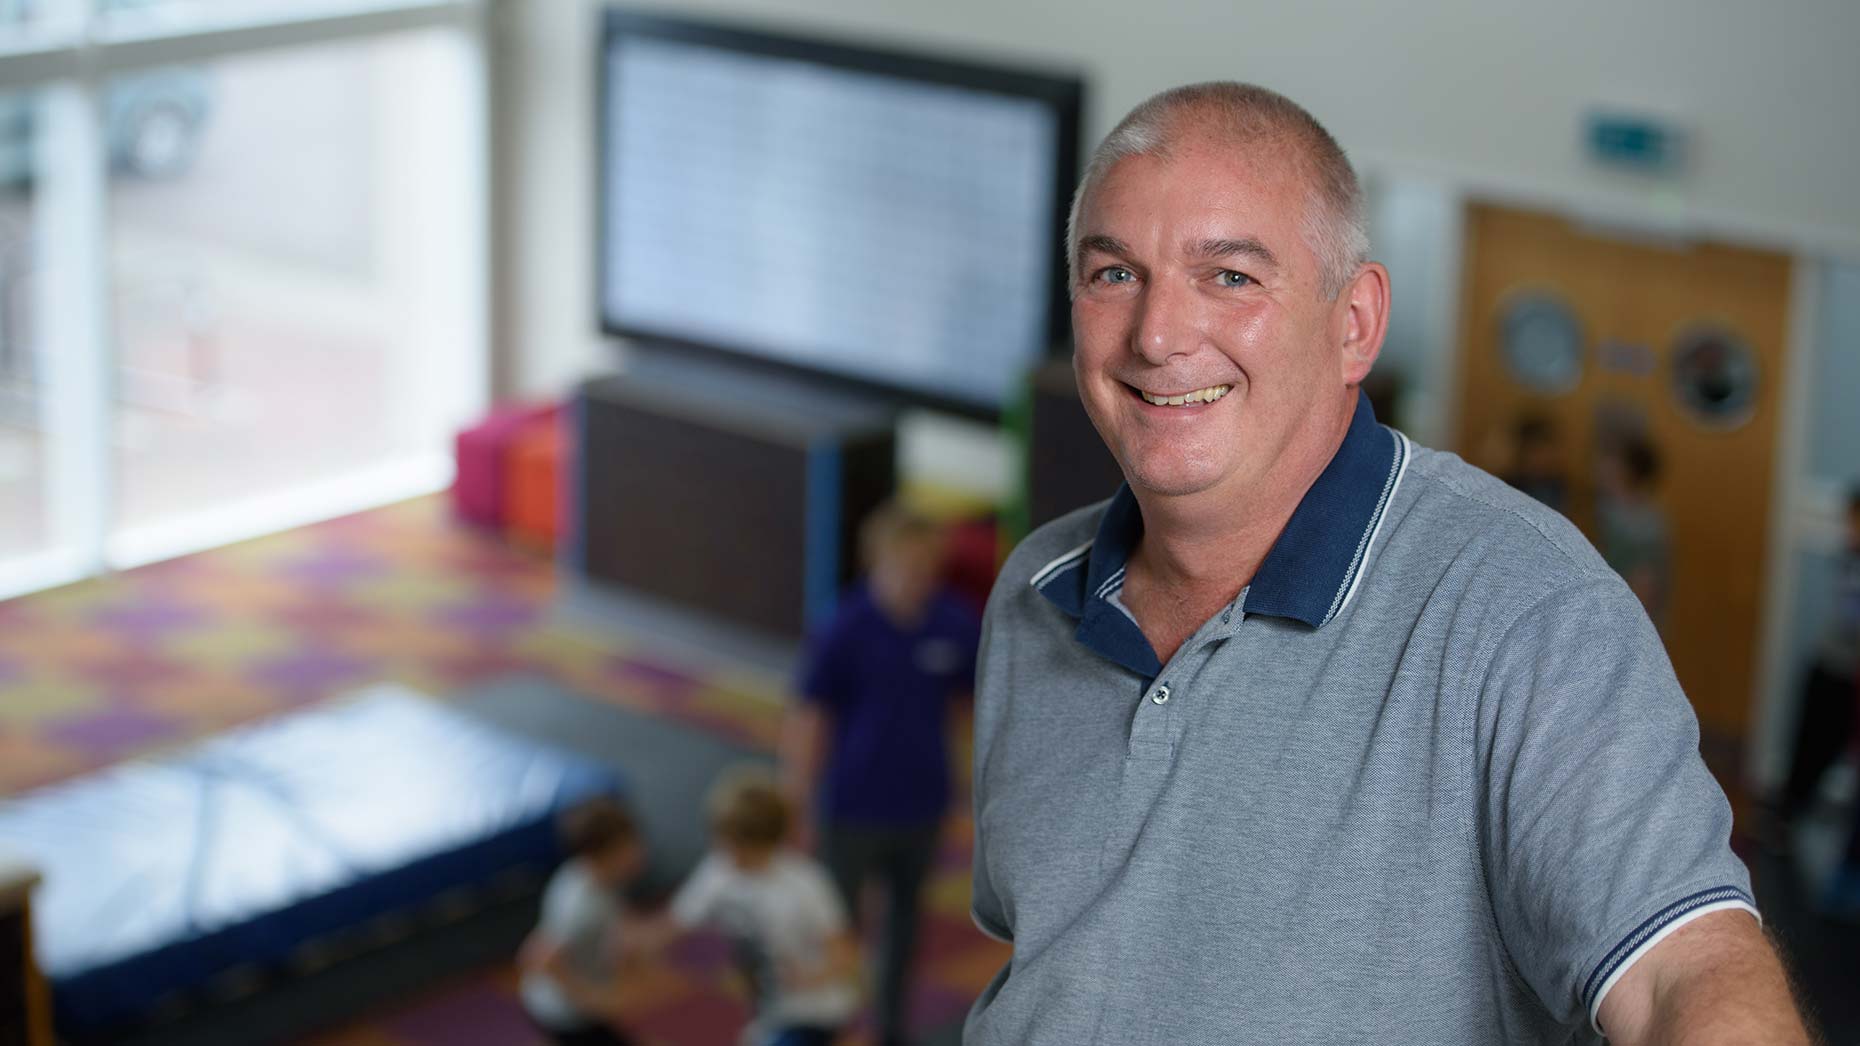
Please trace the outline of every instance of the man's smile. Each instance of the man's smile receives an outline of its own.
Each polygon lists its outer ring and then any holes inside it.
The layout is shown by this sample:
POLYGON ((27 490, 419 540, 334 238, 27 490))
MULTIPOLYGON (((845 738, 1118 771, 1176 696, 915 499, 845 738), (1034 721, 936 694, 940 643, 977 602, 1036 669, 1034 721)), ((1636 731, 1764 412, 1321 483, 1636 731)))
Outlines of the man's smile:
POLYGON ((1183 392, 1173 392, 1149 390, 1125 383, 1127 388, 1146 402, 1155 406, 1176 406, 1195 405, 1215 402, 1232 390, 1232 384, 1220 384, 1183 392))

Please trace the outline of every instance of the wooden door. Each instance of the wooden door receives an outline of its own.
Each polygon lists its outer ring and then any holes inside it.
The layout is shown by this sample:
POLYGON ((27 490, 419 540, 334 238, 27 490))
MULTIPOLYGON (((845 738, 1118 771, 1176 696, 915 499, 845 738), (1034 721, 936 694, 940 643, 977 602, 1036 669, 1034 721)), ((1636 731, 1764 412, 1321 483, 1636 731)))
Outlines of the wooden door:
POLYGON ((1769 505, 1785 346, 1790 264, 1784 255, 1707 243, 1671 246, 1622 240, 1554 217, 1476 204, 1469 209, 1464 267, 1459 446, 1474 463, 1504 474, 1503 447, 1520 418, 1533 414, 1548 420, 1560 439, 1569 515, 1595 540, 1596 470, 1599 433, 1620 425, 1639 426, 1661 458, 1654 496, 1670 535, 1670 584, 1661 629, 1681 683, 1698 711, 1714 763, 1735 762, 1750 718, 1761 622, 1769 505), (1573 330, 1574 361, 1558 350, 1559 330, 1573 330))

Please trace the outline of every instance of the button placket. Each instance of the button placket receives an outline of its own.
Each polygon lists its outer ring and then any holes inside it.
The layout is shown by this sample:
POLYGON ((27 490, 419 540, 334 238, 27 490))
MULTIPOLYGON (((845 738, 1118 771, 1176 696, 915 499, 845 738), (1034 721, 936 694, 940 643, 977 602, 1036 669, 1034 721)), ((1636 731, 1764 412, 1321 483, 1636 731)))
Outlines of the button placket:
POLYGON ((1170 701, 1175 697, 1173 687, 1167 679, 1157 679, 1143 690, 1132 719, 1128 740, 1127 755, 1138 758, 1154 758, 1166 749, 1170 739, 1170 701))
POLYGON ((1121 768, 1115 814, 1108 826, 1099 854, 1101 870, 1112 868, 1126 860, 1159 793, 1169 776, 1175 750, 1172 734, 1175 716, 1173 711, 1177 688, 1168 679, 1156 679, 1141 691, 1131 723, 1126 756, 1121 768))

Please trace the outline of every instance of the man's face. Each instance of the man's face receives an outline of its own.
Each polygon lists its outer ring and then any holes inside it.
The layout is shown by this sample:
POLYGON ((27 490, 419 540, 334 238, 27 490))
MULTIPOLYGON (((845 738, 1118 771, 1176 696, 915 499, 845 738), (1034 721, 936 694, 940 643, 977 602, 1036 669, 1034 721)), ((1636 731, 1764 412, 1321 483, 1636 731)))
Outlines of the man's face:
POLYGON ((1216 489, 1238 494, 1272 478, 1274 466, 1294 441, 1337 435, 1355 404, 1346 386, 1361 379, 1369 363, 1347 364, 1340 346, 1349 295, 1324 298, 1318 259, 1301 233, 1307 189, 1275 147, 1236 148, 1187 137, 1166 160, 1140 155, 1118 162, 1087 198, 1080 216, 1080 283, 1072 304, 1076 372, 1083 405, 1135 489, 1161 495, 1187 495, 1216 489))

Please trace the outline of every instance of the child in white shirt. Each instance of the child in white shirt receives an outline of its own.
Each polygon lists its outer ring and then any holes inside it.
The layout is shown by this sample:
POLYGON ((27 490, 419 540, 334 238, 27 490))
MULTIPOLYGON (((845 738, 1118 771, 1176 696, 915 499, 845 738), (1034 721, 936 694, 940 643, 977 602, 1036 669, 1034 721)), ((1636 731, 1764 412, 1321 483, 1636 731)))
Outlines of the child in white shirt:
POLYGON ((757 1015, 742 1041, 760 1046, 828 1046, 859 1008, 857 945, 847 915, 829 876, 816 861, 785 845, 794 813, 771 775, 757 767, 728 772, 713 789, 709 805, 712 848, 675 896, 670 907, 670 921, 680 929, 713 928, 733 939, 747 959, 755 987, 757 1015))
POLYGON ((620 1027, 621 979, 626 961, 620 942, 624 916, 620 890, 637 877, 644 865, 644 849, 631 816, 615 801, 602 797, 577 806, 563 817, 563 833, 570 855, 546 887, 539 924, 524 943, 518 959, 523 972, 519 995, 529 1016, 556 1046, 627 1046, 632 1040, 620 1027))

